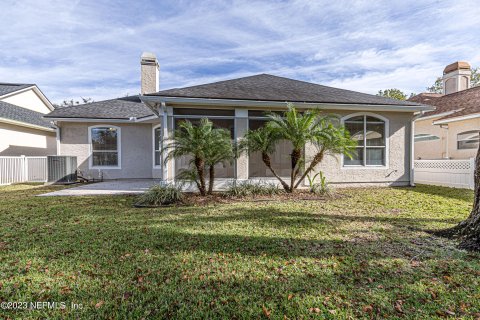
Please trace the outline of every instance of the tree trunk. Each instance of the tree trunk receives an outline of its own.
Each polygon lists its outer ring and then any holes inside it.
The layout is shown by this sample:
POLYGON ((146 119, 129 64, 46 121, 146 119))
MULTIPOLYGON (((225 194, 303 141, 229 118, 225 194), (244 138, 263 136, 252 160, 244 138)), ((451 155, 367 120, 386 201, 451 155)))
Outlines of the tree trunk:
POLYGON ((468 218, 460 223, 456 226, 450 229, 440 231, 436 233, 438 235, 452 237, 457 237, 461 239, 459 246, 460 248, 472 251, 480 251, 480 144, 476 158, 474 180, 475 185, 474 190, 474 201, 472 210, 468 218))
POLYGON ((291 154, 291 166, 292 170, 291 173, 291 177, 290 186, 288 191, 291 192, 293 192, 295 183, 295 180, 298 173, 297 167, 301 158, 301 149, 294 149, 291 154))
POLYGON ((200 185, 199 190, 201 195, 204 196, 206 195, 206 187, 205 183, 204 166, 204 160, 198 157, 195 157, 195 166, 198 174, 199 182, 200 185))
POLYGON ((210 165, 209 168, 209 181, 208 194, 212 194, 213 191, 214 181, 215 170, 214 165, 210 165))
POLYGON ((306 177, 315 167, 317 165, 323 160, 324 154, 324 150, 322 149, 316 154, 312 160, 312 161, 309 166, 305 171, 301 177, 295 185, 294 188, 298 188, 298 187, 306 177))
POLYGON ((263 152, 262 155, 262 160, 267 167, 272 173, 280 182, 285 190, 288 192, 289 190, 289 186, 283 180, 280 176, 278 176, 276 172, 273 169, 271 165, 271 161, 270 157, 267 153, 263 152))

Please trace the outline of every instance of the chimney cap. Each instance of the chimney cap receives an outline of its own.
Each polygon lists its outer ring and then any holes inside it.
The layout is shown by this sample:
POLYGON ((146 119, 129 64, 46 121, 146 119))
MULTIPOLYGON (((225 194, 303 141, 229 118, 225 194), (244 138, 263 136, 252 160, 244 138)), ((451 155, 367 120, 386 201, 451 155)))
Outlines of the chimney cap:
POLYGON ((141 63, 144 64, 154 64, 158 65, 158 61, 155 54, 150 52, 143 52, 141 56, 141 63))
POLYGON ((455 62, 446 66, 443 72, 443 74, 446 74, 456 70, 470 70, 471 68, 470 64, 468 62, 462 61, 459 61, 455 62))

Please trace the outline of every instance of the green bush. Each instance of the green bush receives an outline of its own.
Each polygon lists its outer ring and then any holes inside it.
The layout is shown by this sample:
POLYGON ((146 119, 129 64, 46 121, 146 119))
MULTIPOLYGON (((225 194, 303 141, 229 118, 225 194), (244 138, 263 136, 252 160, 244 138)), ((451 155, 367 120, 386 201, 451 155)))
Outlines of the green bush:
POLYGON ((308 180, 309 184, 309 191, 312 193, 319 195, 329 195, 331 194, 331 190, 325 176, 324 176, 322 171, 320 171, 312 177, 309 176, 311 175, 307 175, 308 180), (319 179, 319 182, 314 182, 318 175, 319 179))
POLYGON ((255 183, 245 181, 231 184, 224 193, 225 196, 230 197, 244 197, 249 196, 270 195, 274 195, 279 194, 285 192, 279 188, 276 184, 263 182, 255 183))
POLYGON ((182 202, 184 196, 180 186, 176 186, 172 184, 168 184, 166 185, 155 185, 151 187, 143 194, 139 196, 138 200, 137 205, 152 206, 168 205, 177 203, 182 202))

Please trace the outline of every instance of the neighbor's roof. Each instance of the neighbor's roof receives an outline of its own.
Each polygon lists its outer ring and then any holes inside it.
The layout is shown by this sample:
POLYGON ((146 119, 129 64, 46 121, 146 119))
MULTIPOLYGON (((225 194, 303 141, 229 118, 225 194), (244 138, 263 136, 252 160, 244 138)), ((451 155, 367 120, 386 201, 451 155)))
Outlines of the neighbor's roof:
POLYGON ((46 115, 45 118, 82 118, 105 119, 112 119, 127 120, 132 117, 141 118, 154 115, 151 109, 142 102, 141 101, 138 96, 131 96, 127 97, 119 98, 78 105, 68 107, 58 108, 46 115))
POLYGON ((470 64, 467 62, 462 61, 458 61, 456 62, 455 62, 446 66, 443 72, 443 74, 446 74, 453 71, 458 70, 470 70, 471 68, 470 64))
POLYGON ((4 83, 0 82, 0 96, 1 96, 20 90, 33 86, 35 85, 33 84, 28 84, 8 83, 4 83))
POLYGON ((479 86, 445 95, 434 96, 429 99, 425 99, 425 94, 421 94, 409 99, 410 101, 421 102, 419 103, 435 106, 436 110, 424 113, 424 117, 450 112, 450 114, 444 116, 436 121, 454 118, 467 115, 480 113, 480 86, 479 86), (424 95, 424 97, 419 97, 420 95, 424 95))
POLYGON ((54 128, 54 126, 47 120, 43 118, 44 114, 28 109, 11 104, 6 102, 0 101, 0 118, 21 122, 32 125, 47 128, 54 128))
POLYGON ((241 100, 268 101, 287 102, 325 103, 344 104, 356 104, 379 105, 406 106, 404 105, 418 106, 418 104, 413 102, 403 101, 347 90, 330 87, 302 81, 266 74, 260 74, 252 76, 200 85, 182 88, 169 89, 146 95, 147 96, 153 96, 192 98, 218 99, 241 100))

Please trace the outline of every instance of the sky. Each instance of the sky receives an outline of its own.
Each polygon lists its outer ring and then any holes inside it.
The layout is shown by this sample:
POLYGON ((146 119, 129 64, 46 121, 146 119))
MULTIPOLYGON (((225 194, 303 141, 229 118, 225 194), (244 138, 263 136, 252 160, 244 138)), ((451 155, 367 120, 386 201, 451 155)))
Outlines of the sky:
POLYGON ((3 0, 0 15, 0 82, 36 83, 52 102, 89 97, 96 101, 140 93, 140 57, 143 51, 156 53, 160 66, 160 89, 187 86, 257 74, 265 73, 373 94, 382 89, 398 88, 407 93, 424 91, 441 73, 447 64, 457 61, 468 61, 474 66, 480 66, 480 6, 476 0, 354 1, 331 0, 313 1, 131 1, 37 1, 3 0))

